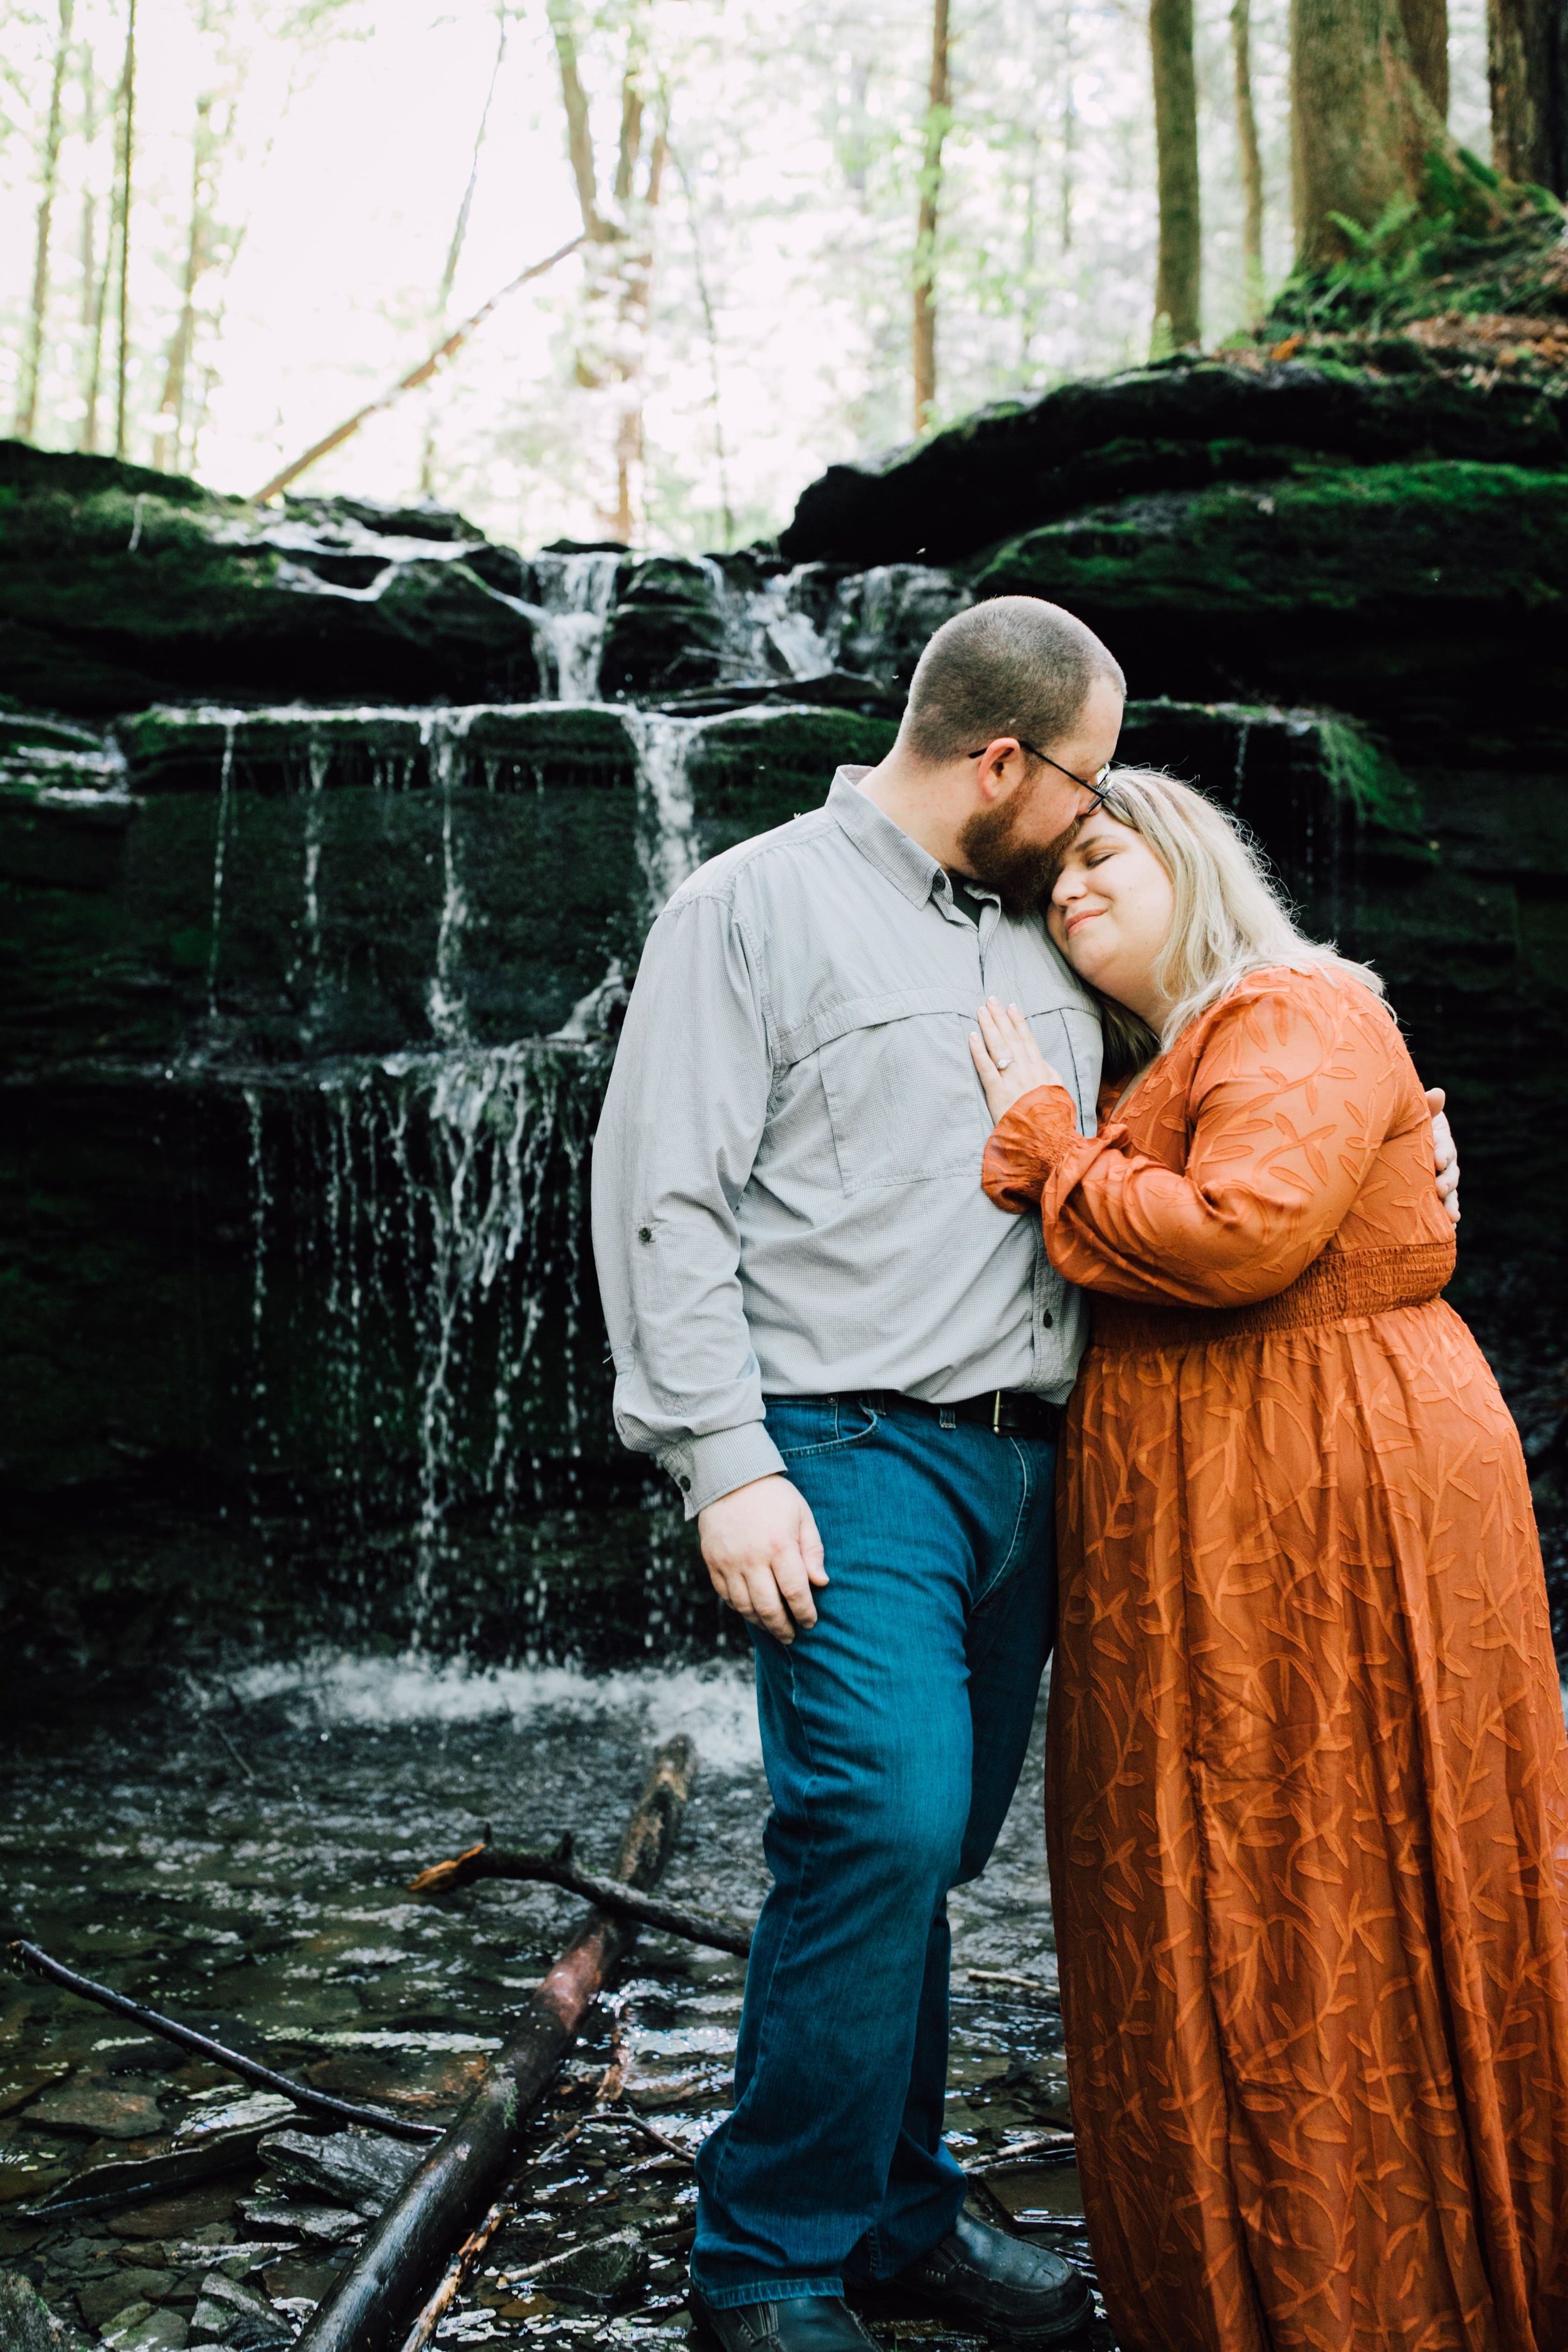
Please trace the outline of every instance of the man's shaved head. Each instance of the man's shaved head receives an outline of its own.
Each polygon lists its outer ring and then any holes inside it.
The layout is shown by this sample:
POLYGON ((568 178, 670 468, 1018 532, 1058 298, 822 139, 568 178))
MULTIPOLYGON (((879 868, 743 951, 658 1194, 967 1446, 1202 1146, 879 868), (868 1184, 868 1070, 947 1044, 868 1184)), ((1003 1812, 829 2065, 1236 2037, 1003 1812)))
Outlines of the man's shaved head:
POLYGON ((1124 675, 1106 646, 1083 623, 1060 607, 1034 597, 1012 594, 979 604, 949 619, 928 642, 914 673, 901 735, 910 752, 922 762, 937 765, 973 752, 998 738, 1013 736, 1045 751, 1071 730, 1096 678, 1104 677, 1125 694, 1124 675))

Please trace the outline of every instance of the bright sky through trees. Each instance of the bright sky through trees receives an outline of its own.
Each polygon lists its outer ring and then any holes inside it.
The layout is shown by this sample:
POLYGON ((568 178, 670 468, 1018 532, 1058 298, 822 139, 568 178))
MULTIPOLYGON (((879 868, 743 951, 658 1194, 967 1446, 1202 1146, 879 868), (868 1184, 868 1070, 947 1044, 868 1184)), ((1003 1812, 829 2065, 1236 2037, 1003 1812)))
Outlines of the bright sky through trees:
MULTIPOLYGON (((546 0, 510 8, 499 74, 497 0, 138 0, 128 292, 127 455, 192 467, 216 487, 249 492, 433 350, 452 324, 582 228, 546 0), (493 77, 471 205, 446 310, 440 288, 493 77), (189 287, 188 349, 171 369, 189 287)), ((668 127, 647 341, 642 539, 693 549, 776 530, 802 484, 826 463, 905 439, 911 408, 910 289, 931 40, 929 0, 579 0, 576 33, 595 141, 614 168, 628 22, 642 26, 641 102, 668 127)), ((951 0, 952 108, 935 257, 938 422, 982 403, 1146 357, 1153 312, 1155 195, 1146 7, 1131 0, 951 0)), ((581 252, 506 301, 431 386, 405 396, 309 472, 297 487, 400 499, 429 488, 499 536, 534 546, 559 534, 596 537, 615 499, 579 368, 587 262, 581 252)), ((34 437, 45 447, 79 446, 97 338, 99 449, 113 449, 118 305, 110 244, 127 0, 76 0, 69 11, 34 437)), ((0 432, 16 429, 29 334, 37 213, 62 16, 58 0, 0 6, 0 432)), ((1229 0, 1196 0, 1206 338, 1223 335, 1246 314, 1229 0)), ((1275 283, 1289 260, 1283 0, 1253 0, 1252 72, 1264 160, 1266 278, 1275 283)), ((1487 152, 1480 0, 1460 0, 1453 15, 1454 131, 1487 152)))

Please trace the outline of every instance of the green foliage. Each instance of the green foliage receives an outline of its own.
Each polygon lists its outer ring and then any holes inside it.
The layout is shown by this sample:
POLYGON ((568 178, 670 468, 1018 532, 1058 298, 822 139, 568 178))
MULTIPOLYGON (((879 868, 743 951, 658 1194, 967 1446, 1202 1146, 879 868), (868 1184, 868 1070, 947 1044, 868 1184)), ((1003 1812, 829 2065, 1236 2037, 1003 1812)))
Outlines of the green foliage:
POLYGON ((1473 312, 1525 307, 1531 291, 1541 307, 1559 308, 1563 294, 1535 284, 1563 228, 1563 207, 1545 189, 1508 184, 1468 150, 1428 155, 1422 197, 1395 199, 1370 228, 1337 213, 1331 216, 1351 248, 1344 258, 1321 269, 1297 272, 1282 289, 1257 339, 1270 344, 1297 334, 1384 331, 1438 309, 1473 312))

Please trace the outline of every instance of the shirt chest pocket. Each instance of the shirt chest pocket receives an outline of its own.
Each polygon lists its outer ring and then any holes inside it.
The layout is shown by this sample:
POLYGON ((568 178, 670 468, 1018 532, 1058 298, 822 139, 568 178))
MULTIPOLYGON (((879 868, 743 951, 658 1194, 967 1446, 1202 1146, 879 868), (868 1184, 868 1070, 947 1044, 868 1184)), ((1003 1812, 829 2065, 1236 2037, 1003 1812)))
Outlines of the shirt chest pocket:
POLYGON ((858 1023, 825 1040, 816 1054, 841 1187, 846 1193, 967 1174, 977 1184, 991 1122, 966 1045, 970 1021, 949 1006, 858 1023))

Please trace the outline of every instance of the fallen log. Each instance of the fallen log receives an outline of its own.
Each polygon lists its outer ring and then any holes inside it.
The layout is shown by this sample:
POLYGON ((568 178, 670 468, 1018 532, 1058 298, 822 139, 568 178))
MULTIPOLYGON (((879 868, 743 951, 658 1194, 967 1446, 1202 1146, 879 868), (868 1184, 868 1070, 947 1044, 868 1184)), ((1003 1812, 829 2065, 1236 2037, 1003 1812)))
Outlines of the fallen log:
POLYGON ((400 2348, 400 2352, 424 2352, 491 2241, 515 2210, 510 2194, 504 2192, 458 2249, 436 2291, 421 2309, 400 2348))
MULTIPOLYGON (((637 1923, 597 1908, 586 1918, 528 2002, 519 2032, 489 2064, 454 2122, 378 2221, 353 2262, 328 2294, 297 2340, 297 2352, 387 2352, 450 2254, 475 2232, 497 2194, 531 2109, 553 2078, 593 2003, 635 1941, 637 1923)), ((663 1747, 626 1830, 617 1860, 617 1880, 633 1889, 655 1885, 674 1845, 695 1762, 690 1742, 679 1737, 663 1747)))
POLYGON ((78 1973, 17 1932, 5 1937, 5 1948, 31 1967, 79 1997, 95 2003, 253 2084, 286 2097, 308 2114, 353 2125, 412 2143, 429 2143, 440 2137, 440 2127, 421 2124, 301 2085, 283 2074, 247 2058, 197 2031, 134 2002, 127 1997, 78 1973))
POLYGON ((603 1877, 579 1870, 574 1863, 574 1837, 566 1832, 554 1848, 543 1853, 510 1853, 494 1847, 487 1838, 453 1858, 432 1864, 408 1884, 411 1894, 445 1895, 480 1879, 547 1882, 584 1898, 598 1907, 698 1944, 748 1958, 754 1931, 745 1924, 728 1921, 663 1902, 616 1878, 603 1877))

